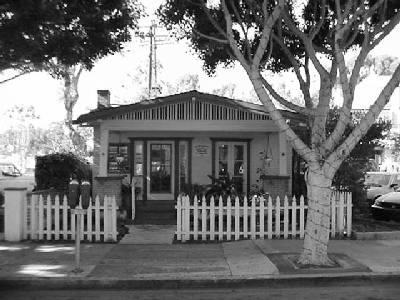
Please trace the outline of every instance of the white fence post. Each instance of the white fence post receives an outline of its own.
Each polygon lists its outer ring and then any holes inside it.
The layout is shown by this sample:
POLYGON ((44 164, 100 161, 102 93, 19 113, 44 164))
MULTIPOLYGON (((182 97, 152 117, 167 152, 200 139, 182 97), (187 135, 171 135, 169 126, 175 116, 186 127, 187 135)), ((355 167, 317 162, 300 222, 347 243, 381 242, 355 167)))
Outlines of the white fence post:
POLYGON ((24 235, 24 231, 26 220, 26 215, 24 215, 25 207, 27 200, 27 193, 26 188, 4 188, 5 206, 5 212, 4 219, 5 225, 4 232, 6 241, 13 241, 11 242, 21 241, 24 235))

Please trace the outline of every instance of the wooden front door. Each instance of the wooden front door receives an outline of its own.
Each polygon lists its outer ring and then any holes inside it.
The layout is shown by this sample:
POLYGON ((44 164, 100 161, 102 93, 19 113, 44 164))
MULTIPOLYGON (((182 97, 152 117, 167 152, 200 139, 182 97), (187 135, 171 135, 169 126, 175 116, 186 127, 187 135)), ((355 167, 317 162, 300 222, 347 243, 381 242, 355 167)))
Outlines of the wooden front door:
POLYGON ((174 174, 175 169, 174 154, 174 141, 149 141, 147 149, 148 149, 147 184, 147 200, 174 200, 174 185, 175 181, 174 174))
POLYGON ((247 148, 245 142, 217 142, 215 152, 216 150, 216 159, 215 163, 216 177, 222 179, 228 176, 232 179, 234 183, 238 193, 246 193, 247 181, 248 181, 247 174, 247 148))

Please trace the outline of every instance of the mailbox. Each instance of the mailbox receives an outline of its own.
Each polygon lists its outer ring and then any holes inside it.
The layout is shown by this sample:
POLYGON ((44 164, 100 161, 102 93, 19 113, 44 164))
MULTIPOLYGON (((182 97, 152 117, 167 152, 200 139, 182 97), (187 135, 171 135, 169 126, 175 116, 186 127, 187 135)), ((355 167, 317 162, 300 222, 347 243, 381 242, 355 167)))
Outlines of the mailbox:
POLYGON ((83 209, 87 209, 89 205, 90 201, 90 198, 91 186, 89 182, 85 180, 85 181, 82 182, 80 187, 81 199, 81 204, 83 209))
POLYGON ((79 203, 79 184, 77 180, 73 180, 69 183, 68 202, 68 203, 71 209, 75 209, 75 208, 79 203))

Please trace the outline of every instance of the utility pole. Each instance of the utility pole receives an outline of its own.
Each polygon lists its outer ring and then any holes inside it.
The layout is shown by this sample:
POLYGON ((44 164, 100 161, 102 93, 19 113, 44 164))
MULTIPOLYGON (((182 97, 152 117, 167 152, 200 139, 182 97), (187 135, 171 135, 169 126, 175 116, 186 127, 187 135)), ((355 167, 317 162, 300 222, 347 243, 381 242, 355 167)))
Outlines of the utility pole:
POLYGON ((148 95, 149 99, 154 98, 161 94, 161 88, 158 84, 157 79, 157 45, 169 44, 170 36, 168 35, 161 35, 157 34, 157 30, 158 26, 153 19, 150 26, 143 26, 139 28, 148 28, 148 32, 140 31, 135 32, 135 36, 140 38, 143 46, 148 44, 150 48, 149 51, 149 74, 148 91, 148 95))

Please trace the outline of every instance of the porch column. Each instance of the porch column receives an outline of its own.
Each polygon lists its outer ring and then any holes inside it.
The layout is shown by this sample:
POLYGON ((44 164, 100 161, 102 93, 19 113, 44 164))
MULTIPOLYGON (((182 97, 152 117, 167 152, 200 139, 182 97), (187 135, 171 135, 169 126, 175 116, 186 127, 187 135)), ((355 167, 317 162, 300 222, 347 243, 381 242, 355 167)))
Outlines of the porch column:
POLYGON ((279 175, 288 175, 287 172, 287 142, 284 134, 283 133, 279 133, 279 175))
POLYGON ((100 137, 100 150, 99 169, 99 176, 106 176, 107 174, 108 153, 109 139, 109 131, 110 130, 101 128, 100 137))

